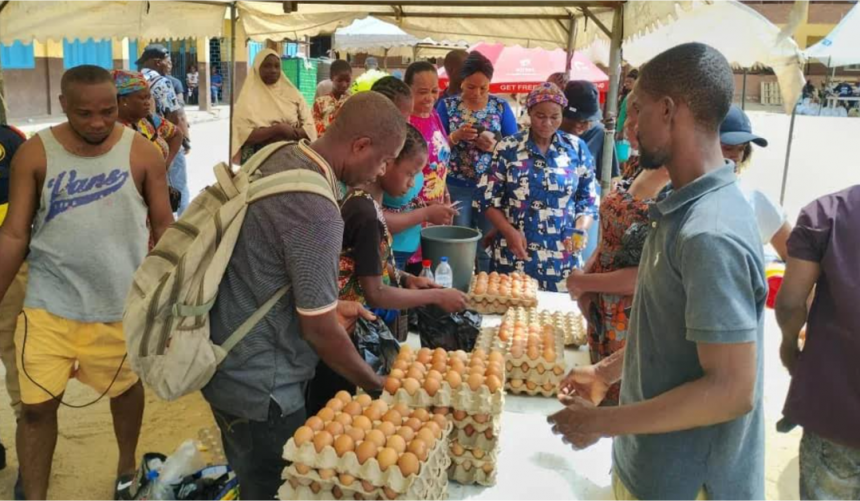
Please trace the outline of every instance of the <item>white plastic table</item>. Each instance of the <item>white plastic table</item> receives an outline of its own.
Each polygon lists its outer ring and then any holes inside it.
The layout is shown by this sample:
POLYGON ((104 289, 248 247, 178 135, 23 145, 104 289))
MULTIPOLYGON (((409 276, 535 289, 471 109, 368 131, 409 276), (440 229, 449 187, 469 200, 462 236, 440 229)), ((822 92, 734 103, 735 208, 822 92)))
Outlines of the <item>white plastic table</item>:
MULTIPOLYGON (((563 408, 554 398, 508 395, 506 396, 501 426, 496 486, 490 487, 474 485, 464 486, 451 481, 449 485, 449 499, 614 499, 611 490, 611 440, 604 439, 585 451, 574 451, 552 433, 545 417, 563 408)), ((576 304, 565 294, 540 292, 538 296, 538 308, 542 310, 565 311, 578 311, 576 304)), ((587 348, 583 347, 578 350, 565 349, 565 359, 567 368, 590 363, 587 348)), ((501 316, 486 315, 482 326, 489 327, 500 325, 501 316)), ((408 344, 414 348, 421 347, 418 335, 410 334, 408 344)))

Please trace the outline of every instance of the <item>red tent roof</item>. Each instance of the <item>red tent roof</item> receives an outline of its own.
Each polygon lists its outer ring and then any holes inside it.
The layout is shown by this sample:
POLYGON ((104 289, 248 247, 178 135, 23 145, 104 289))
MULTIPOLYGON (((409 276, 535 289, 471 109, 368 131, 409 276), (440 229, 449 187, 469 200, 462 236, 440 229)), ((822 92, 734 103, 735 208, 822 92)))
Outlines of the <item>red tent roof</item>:
MULTIPOLYGON (((502 44, 493 44, 481 43, 471 47, 470 51, 477 51, 486 56, 494 64, 494 73, 490 89, 490 93, 526 93, 547 79, 551 74, 565 70, 566 52, 560 49, 549 51, 542 49, 530 49, 517 46, 506 46, 502 44)), ((570 76, 570 80, 586 80, 595 83, 602 94, 608 90, 608 76, 586 57, 579 52, 575 52, 572 62, 570 76)), ((447 87, 448 78, 443 67, 438 70, 441 88, 447 87)))

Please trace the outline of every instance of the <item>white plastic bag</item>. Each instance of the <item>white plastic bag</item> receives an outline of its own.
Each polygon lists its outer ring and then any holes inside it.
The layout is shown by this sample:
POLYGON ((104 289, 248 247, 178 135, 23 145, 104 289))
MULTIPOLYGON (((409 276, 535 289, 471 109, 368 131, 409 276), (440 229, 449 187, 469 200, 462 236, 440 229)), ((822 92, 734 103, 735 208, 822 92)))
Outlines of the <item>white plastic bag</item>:
POLYGON ((172 485, 180 483, 184 477, 196 473, 205 467, 206 463, 201 453, 195 440, 187 440, 171 455, 167 458, 159 474, 159 478, 161 482, 172 485))

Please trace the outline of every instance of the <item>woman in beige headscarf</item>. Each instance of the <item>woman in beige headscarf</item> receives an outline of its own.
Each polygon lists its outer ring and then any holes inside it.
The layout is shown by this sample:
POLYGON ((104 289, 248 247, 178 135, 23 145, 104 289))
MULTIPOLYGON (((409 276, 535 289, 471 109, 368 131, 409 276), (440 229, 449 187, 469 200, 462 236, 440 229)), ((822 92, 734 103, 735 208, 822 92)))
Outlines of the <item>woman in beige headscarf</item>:
POLYGON ((285 76, 281 69, 281 59, 274 50, 266 49, 257 54, 253 67, 244 84, 237 102, 233 119, 233 133, 231 151, 233 160, 242 163, 262 147, 275 141, 307 139, 315 140, 317 136, 311 112, 301 93, 285 76))

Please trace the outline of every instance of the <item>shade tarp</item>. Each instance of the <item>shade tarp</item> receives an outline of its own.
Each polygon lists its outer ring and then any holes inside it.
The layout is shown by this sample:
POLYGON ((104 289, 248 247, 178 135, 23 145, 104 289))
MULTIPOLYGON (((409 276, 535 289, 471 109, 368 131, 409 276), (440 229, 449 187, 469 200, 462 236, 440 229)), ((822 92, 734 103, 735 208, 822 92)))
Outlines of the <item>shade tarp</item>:
POLYGON ((151 39, 171 39, 217 37, 222 35, 226 6, 184 2, 158 1, 10 1, 0 14, 0 42, 10 44, 17 40, 24 42, 70 39, 140 38, 151 39))
MULTIPOLYGON (((490 88, 490 93, 527 93, 545 81, 551 75, 564 68, 566 63, 566 52, 560 49, 550 51, 543 49, 529 49, 517 46, 506 46, 499 44, 478 44, 469 50, 479 52, 493 62, 494 70, 490 88)), ((570 80, 586 80, 596 84, 601 93, 607 92, 609 77, 581 53, 575 53, 571 65, 570 80)), ((443 87, 447 86, 448 77, 444 68, 439 68, 440 83, 443 87)))
POLYGON ((438 44, 430 38, 420 39, 405 32, 395 25, 381 21, 373 17, 367 17, 355 21, 347 27, 338 29, 334 35, 333 47, 335 51, 351 54, 365 53, 376 54, 382 54, 386 51, 389 56, 413 57, 416 46, 424 53, 430 50, 446 51, 455 47, 438 44))
MULTIPOLYGON (((645 33, 627 39, 624 44, 624 59, 634 66, 640 66, 656 55, 676 45, 691 42, 700 42, 716 47, 734 66, 750 68, 765 66, 773 70, 779 82, 785 110, 790 113, 801 94, 805 81, 802 70, 806 58, 793 39, 787 36, 775 25, 754 10, 738 2, 732 1, 720 1, 714 2, 694 1, 690 9, 677 9, 674 22, 659 26, 645 33), (714 29, 714 25, 731 27, 730 32, 724 29, 714 29)), ((593 43, 583 51, 594 61, 608 60, 609 42, 603 38, 595 38, 593 43)))
POLYGON ((836 67, 860 64, 860 4, 854 6, 836 27, 823 39, 805 51, 806 57, 817 59, 831 67, 836 67))

